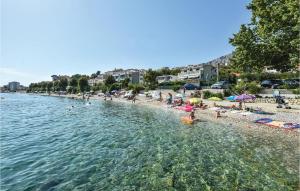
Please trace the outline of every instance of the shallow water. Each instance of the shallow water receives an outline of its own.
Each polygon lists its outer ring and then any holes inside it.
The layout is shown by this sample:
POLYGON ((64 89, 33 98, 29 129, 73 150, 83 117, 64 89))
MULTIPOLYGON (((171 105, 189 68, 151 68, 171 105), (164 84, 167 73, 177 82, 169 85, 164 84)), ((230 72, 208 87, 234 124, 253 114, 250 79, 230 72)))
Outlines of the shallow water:
POLYGON ((6 99, 1 99, 1 190, 297 190, 299 182, 299 172, 298 168, 299 154, 296 147, 297 143, 290 142, 275 134, 272 138, 265 139, 263 135, 246 134, 231 126, 224 126, 209 122, 199 123, 192 128, 181 124, 178 116, 165 111, 127 104, 98 101, 92 101, 90 106, 86 102, 64 98, 58 98, 19 94, 0 94, 6 99))

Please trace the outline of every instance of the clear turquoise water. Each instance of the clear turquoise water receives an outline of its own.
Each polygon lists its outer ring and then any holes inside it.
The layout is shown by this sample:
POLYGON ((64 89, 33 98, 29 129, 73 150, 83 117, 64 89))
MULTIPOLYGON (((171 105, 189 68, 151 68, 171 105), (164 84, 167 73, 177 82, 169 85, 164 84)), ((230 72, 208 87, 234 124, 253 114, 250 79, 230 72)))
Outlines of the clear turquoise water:
POLYGON ((235 127, 229 126, 225 127, 217 124, 206 122, 199 123, 192 128, 182 125, 176 115, 162 110, 158 110, 126 104, 96 101, 89 105, 82 101, 70 99, 17 94, 0 94, 5 99, 1 99, 1 166, 1 190, 169 190, 297 190, 299 182, 298 158, 297 143, 288 140, 282 136, 275 134, 267 138, 259 133, 244 133, 235 127), (76 106, 69 111, 71 105, 76 106))

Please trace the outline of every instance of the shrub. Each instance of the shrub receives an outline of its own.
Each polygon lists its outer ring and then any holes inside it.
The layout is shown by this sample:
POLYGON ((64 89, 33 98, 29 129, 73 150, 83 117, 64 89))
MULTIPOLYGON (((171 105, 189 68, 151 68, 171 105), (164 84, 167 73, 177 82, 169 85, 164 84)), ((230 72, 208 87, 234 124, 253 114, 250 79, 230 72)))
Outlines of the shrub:
POLYGON ((210 98, 211 97, 217 97, 221 99, 225 98, 223 97, 225 96, 221 93, 215 93, 208 91, 204 91, 203 94, 203 98, 206 99, 210 98))
POLYGON ((213 96, 210 95, 213 94, 209 91, 204 91, 203 94, 203 98, 205 99, 207 99, 213 96))
POLYGON ((294 89, 293 92, 292 90, 293 94, 300 94, 300 88, 296 88, 298 89, 294 89))
POLYGON ((172 88, 173 91, 176 92, 180 89, 181 86, 179 85, 173 85, 172 88))
POLYGON ((256 94, 260 92, 261 91, 261 87, 257 85, 259 84, 255 82, 245 83, 247 82, 239 82, 234 88, 235 91, 240 94, 242 93, 249 92, 251 94, 256 94))
POLYGON ((232 95, 231 91, 227 89, 225 89, 224 92, 224 96, 227 97, 232 95))
POLYGON ((224 99, 224 97, 222 93, 215 93, 211 94, 214 95, 211 97, 217 97, 221 99, 224 99))
POLYGON ((261 91, 261 87, 259 86, 258 85, 256 82, 250 82, 252 83, 248 83, 247 86, 247 91, 251 94, 257 94, 261 91))
POLYGON ((108 89, 107 86, 106 87, 105 85, 101 87, 101 89, 102 93, 106 93, 108 89))
POLYGON ((142 85, 138 84, 129 84, 128 89, 129 90, 133 90, 133 93, 136 94, 140 92, 140 91, 145 89, 146 88, 142 85))
POLYGON ((113 91, 114 90, 119 90, 120 88, 120 84, 116 83, 115 83, 109 86, 109 92, 113 91))
POLYGON ((153 84, 149 84, 145 87, 147 87, 147 89, 151 90, 155 90, 157 87, 157 85, 153 84))

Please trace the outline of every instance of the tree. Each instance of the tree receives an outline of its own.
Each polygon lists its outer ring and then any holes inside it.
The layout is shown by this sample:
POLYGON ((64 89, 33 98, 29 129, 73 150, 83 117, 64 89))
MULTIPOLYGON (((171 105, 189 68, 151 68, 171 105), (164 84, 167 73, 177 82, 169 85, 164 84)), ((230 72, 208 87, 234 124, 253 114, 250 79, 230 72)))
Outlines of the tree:
POLYGON ((273 68, 283 72, 293 69, 299 64, 299 47, 300 43, 299 34, 299 29, 300 25, 299 18, 299 6, 297 0, 253 0, 247 7, 252 13, 251 22, 247 25, 242 25, 239 32, 235 34, 229 41, 232 45, 236 47, 231 60, 234 65, 246 71, 250 72, 253 70, 258 71, 262 70, 265 66, 273 68))
POLYGON ((157 80, 156 79, 158 75, 159 77, 159 72, 155 71, 151 69, 147 70, 144 76, 144 82, 149 85, 153 85, 157 84, 157 80))
POLYGON ((53 86, 53 82, 48 82, 46 88, 47 92, 50 93, 50 91, 51 91, 53 86))
POLYGON ((68 79, 64 77, 63 77, 59 79, 59 90, 62 91, 66 91, 66 87, 68 86, 68 79))
POLYGON ((72 77, 70 81, 69 82, 69 86, 76 87, 78 86, 78 80, 77 79, 72 77))
POLYGON ((109 75, 106 79, 104 83, 105 83, 106 86, 109 86, 115 83, 116 82, 113 76, 111 75, 109 75))
POLYGON ((59 89, 59 81, 57 80, 58 81, 54 81, 53 84, 53 90, 55 91, 59 91, 60 87, 59 89))
POLYGON ((89 87, 88 80, 86 77, 80 77, 79 81, 78 82, 78 88, 80 91, 81 92, 88 91, 89 87))
POLYGON ((97 71, 96 74, 97 76, 101 74, 101 71, 97 71))
POLYGON ((67 89, 68 93, 76 93, 78 88, 78 82, 79 78, 77 79, 76 77, 72 76, 69 82, 68 91, 67 89))
POLYGON ((92 74, 91 75, 92 80, 93 79, 97 77, 97 75, 98 74, 94 73, 92 74))
POLYGON ((172 69, 171 71, 171 75, 178 75, 179 72, 180 74, 181 70, 177 68, 178 69, 172 69))
POLYGON ((171 74, 171 70, 167 67, 164 67, 162 68, 157 72, 161 73, 158 75, 170 75, 171 74))
POLYGON ((130 81, 130 79, 128 78, 126 78, 121 82, 122 88, 127 88, 130 81))

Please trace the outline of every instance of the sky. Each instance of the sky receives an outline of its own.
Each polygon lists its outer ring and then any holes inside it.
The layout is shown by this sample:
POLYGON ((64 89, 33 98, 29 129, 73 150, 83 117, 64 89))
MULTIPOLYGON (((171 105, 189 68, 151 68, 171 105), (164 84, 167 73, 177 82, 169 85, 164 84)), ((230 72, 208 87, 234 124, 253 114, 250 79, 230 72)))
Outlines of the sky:
POLYGON ((250 22, 250 12, 245 8, 250 0, 1 0, 1 36, 0 85, 6 84, 10 81, 19 81, 22 85, 45 80, 51 80, 51 75, 56 74, 64 75, 81 74, 92 74, 99 70, 103 72, 117 68, 138 68, 142 69, 183 66, 190 64, 202 63, 232 52, 234 48, 228 43, 228 39, 239 30, 240 25, 250 22))

